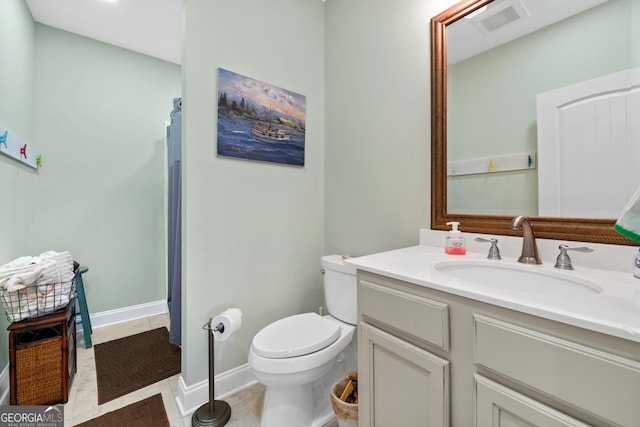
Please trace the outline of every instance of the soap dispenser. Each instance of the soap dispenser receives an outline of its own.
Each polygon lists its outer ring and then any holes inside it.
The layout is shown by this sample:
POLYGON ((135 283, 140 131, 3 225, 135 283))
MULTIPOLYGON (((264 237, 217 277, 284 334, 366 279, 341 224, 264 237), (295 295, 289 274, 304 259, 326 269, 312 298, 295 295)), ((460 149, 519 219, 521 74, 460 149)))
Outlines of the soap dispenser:
POLYGON ((462 255, 466 254, 465 239, 461 236, 461 232, 458 230, 459 222, 448 222, 445 224, 453 226, 447 235, 444 249, 447 254, 462 255))

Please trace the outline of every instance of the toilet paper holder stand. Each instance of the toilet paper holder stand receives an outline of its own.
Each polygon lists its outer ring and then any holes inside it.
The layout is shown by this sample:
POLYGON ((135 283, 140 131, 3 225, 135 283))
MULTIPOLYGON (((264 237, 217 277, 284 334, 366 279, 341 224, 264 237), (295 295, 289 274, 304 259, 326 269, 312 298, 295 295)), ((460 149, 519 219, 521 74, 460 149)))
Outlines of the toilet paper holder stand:
POLYGON ((208 322, 201 327, 207 331, 209 346, 209 401, 200 406, 192 416, 192 427, 221 427, 227 424, 231 415, 231 410, 230 406, 226 401, 220 400, 215 400, 214 381, 214 332, 224 332, 224 325, 220 323, 212 328, 211 322, 214 318, 210 318, 208 322))

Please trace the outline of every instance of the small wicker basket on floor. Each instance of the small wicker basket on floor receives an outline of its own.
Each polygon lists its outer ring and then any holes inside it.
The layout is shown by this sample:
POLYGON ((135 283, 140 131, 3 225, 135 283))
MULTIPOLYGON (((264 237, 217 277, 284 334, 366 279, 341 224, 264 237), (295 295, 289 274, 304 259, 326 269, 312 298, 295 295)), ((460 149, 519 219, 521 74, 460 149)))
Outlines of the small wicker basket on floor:
POLYGON ((338 422, 339 427, 356 427, 358 424, 358 403, 348 403, 340 400, 340 396, 345 388, 349 381, 354 380, 357 382, 358 377, 358 373, 355 371, 349 373, 333 386, 331 390, 331 403, 338 422))

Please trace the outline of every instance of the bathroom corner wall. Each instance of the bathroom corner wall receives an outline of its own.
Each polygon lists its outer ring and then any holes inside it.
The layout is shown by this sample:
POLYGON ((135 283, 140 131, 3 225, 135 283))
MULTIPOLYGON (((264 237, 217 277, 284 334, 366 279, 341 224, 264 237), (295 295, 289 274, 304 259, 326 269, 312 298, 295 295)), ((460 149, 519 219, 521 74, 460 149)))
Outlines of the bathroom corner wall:
POLYGON ((77 261, 90 267, 84 278, 90 310, 93 314, 166 299, 165 268, 165 124, 170 118, 174 98, 181 94, 181 66, 36 23, 36 51, 34 137, 42 156, 42 166, 38 172, 33 190, 35 223, 31 254, 37 254, 49 249, 69 250, 77 261))
POLYGON ((352 255, 362 255, 417 244, 417 229, 430 227, 430 18, 456 2, 452 0, 429 1, 419 0, 328 0, 326 4, 326 158, 325 243, 327 252, 346 252, 352 255))
MULTIPOLYGON (((34 24, 29 11, 23 0, 6 0, 0 2, 0 57, 3 65, 0 71, 0 124, 13 132, 26 142, 32 142, 33 108, 34 42, 34 24)), ((2 187, 2 213, 0 223, 0 265, 30 252, 33 240, 33 209, 34 205, 33 194, 34 182, 37 174, 35 170, 5 155, 0 155, 0 183, 2 187), (15 211, 17 215, 6 215, 15 211)), ((4 310, 0 306, 0 370, 9 365, 7 330, 8 322, 4 314, 4 310)), ((5 390, 0 390, 1 395, 5 390)))
POLYGON ((324 216, 324 3, 319 0, 235 0, 230 2, 185 0, 183 4, 183 283, 183 349, 182 376, 188 387, 207 378, 207 334, 201 327, 210 317, 230 307, 238 307, 244 311, 242 329, 227 341, 216 344, 215 365, 217 373, 245 364, 253 335, 264 326, 284 316, 317 309, 323 302, 320 258, 323 254, 324 216), (216 157, 217 94, 217 71, 219 67, 305 95, 306 105, 305 164, 304 168, 216 157))
MULTIPOLYGON (((33 105, 34 47, 34 23, 24 0, 7 0, 0 2, 0 57, 3 63, 0 73, 0 125, 8 129, 27 143, 33 143, 33 105)), ((32 214, 33 202, 32 194, 34 181, 37 174, 35 170, 5 155, 0 155, 0 182, 2 186, 3 214, 0 223, 0 265, 26 253, 30 250, 33 237, 33 218, 32 214), (14 211, 21 214, 7 217, 7 213, 14 211)))

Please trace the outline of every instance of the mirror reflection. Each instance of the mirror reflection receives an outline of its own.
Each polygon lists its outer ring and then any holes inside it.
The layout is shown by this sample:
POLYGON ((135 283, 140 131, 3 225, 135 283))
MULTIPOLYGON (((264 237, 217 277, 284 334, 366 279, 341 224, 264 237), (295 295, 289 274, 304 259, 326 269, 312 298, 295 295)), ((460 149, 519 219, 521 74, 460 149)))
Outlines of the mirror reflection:
POLYGON ((446 214, 564 217, 575 218, 616 218, 640 183, 640 76, 639 29, 637 24, 640 6, 633 0, 495 0, 446 26, 446 214))

